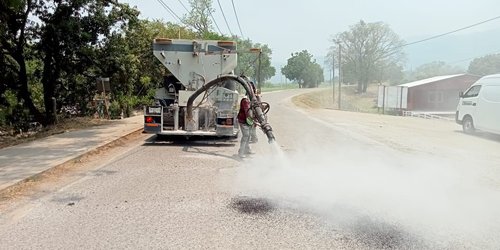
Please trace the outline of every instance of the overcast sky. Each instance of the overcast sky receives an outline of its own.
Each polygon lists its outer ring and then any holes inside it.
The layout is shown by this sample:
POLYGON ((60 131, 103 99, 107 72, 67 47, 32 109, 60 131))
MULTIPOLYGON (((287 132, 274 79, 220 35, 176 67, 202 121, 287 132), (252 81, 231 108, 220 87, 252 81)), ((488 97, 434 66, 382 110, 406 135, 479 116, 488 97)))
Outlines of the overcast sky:
MULTIPOLYGON (((317 58, 319 63, 323 65, 323 59, 331 42, 331 38, 334 34, 347 30, 349 26, 361 20, 368 22, 382 21, 386 23, 407 42, 413 41, 457 29, 495 17, 500 15, 500 0, 391 0, 346 0, 342 1, 314 0, 301 1, 297 0, 234 0, 244 37, 256 42, 268 44, 273 50, 273 64, 278 67, 283 66, 291 53, 306 49, 317 58)), ((177 21, 155 0, 121 0, 139 8, 144 18, 161 19, 168 21, 177 21)), ((241 36, 230 0, 219 0, 233 34, 241 36)), ((500 18, 488 23, 463 31, 453 35, 465 35, 494 29, 499 30, 500 24, 500 18)), ((230 34, 218 5, 217 0, 213 0, 216 21, 223 33, 230 34)), ((189 8, 188 0, 162 0, 168 5, 180 16, 186 13, 180 2, 185 4, 189 8)), ((433 42, 418 45, 427 47, 431 50, 440 48, 433 48, 433 42)), ((485 52, 477 50, 478 56, 485 52)), ((442 60, 437 58, 431 60, 442 60)))

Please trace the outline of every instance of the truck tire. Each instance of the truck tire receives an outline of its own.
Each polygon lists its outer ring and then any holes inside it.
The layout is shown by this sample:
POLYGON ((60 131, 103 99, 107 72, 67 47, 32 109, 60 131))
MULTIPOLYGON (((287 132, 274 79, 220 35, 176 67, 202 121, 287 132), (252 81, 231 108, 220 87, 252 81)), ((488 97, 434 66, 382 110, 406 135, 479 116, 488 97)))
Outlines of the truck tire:
POLYGON ((464 133, 469 134, 473 134, 475 131, 475 129, 473 121, 471 117, 469 116, 465 116, 467 117, 464 117, 462 125, 464 133))

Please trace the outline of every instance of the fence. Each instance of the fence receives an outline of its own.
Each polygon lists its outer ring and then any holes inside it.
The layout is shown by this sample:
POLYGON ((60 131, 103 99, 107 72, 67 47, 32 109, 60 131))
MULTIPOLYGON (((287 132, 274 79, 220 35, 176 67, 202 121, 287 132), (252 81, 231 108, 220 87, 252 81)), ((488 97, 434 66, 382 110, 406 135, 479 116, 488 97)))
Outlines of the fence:
POLYGON ((415 117, 427 119, 435 119, 449 121, 454 121, 454 118, 447 117, 442 115, 438 115, 430 113, 423 112, 407 111, 403 111, 403 116, 415 117))

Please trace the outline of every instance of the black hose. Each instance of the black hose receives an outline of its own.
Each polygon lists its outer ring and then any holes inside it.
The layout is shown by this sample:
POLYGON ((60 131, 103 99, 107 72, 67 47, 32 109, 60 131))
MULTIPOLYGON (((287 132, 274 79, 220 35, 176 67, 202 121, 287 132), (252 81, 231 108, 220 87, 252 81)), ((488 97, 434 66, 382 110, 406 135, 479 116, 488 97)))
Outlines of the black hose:
POLYGON ((257 119, 261 125, 261 128, 268 138, 269 142, 274 142, 275 138, 272 131, 272 127, 268 123, 264 112, 263 112, 261 104, 257 95, 253 92, 253 88, 251 88, 250 83, 243 78, 238 76, 232 75, 223 75, 211 81, 206 84, 199 89, 194 92, 189 98, 187 104, 187 111, 186 115, 189 122, 193 119, 192 110, 193 112, 193 103, 196 98, 202 93, 206 91, 210 88, 227 80, 232 80, 236 81, 241 84, 248 94, 252 103, 251 108, 255 111, 257 119))

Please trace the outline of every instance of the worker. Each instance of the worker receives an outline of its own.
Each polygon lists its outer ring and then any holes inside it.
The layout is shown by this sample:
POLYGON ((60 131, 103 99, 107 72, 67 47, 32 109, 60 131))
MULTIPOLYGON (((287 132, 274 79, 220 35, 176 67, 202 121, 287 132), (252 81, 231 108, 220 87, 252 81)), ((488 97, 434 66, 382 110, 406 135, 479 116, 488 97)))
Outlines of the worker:
POLYGON ((238 157, 243 158, 250 154, 254 154, 251 150, 249 145, 250 139, 250 131, 254 124, 252 111, 250 105, 250 101, 248 97, 244 97, 240 103, 240 108, 237 116, 240 129, 242 135, 240 143, 240 147, 238 153, 238 157))

